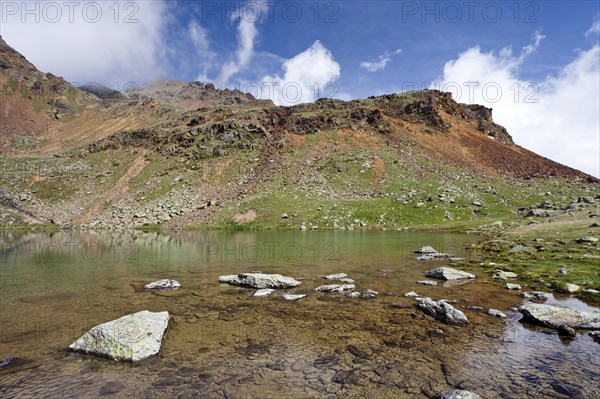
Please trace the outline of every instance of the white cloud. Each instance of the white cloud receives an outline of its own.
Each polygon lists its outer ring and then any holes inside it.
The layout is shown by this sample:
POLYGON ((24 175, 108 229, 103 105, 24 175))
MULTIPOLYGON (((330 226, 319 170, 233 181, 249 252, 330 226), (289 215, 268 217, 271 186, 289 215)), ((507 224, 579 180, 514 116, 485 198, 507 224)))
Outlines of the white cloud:
POLYGON ((215 53, 210 50, 210 44, 207 31, 199 24, 193 20, 188 25, 188 34, 195 47, 196 51, 200 57, 200 66, 201 71, 196 79, 196 80, 204 82, 210 81, 207 74, 215 55, 215 53))
POLYGON ((586 33, 586 36, 595 35, 595 36, 599 36, 600 34, 600 14, 598 14, 595 19, 594 22, 590 28, 586 33))
POLYGON ((516 143, 546 157, 596 176, 600 176, 600 100, 600 46, 597 41, 590 49, 578 51, 573 61, 563 67, 558 74, 549 76, 537 82, 525 82, 520 77, 520 68, 526 57, 536 51, 543 37, 536 31, 530 45, 524 47, 519 56, 514 56, 508 46, 499 52, 482 52, 479 47, 470 48, 445 64, 442 75, 430 87, 452 92, 455 99, 461 102, 482 104, 493 108, 494 120, 507 128, 516 143))
POLYGON ((268 4, 263 1, 246 2, 244 6, 231 13, 230 17, 232 21, 239 21, 238 28, 238 47, 235 53, 234 59, 224 64, 221 69, 218 79, 219 83, 227 83, 231 77, 240 71, 249 64, 253 57, 255 40, 258 35, 256 24, 268 9, 268 4))
POLYGON ((2 34, 7 43, 23 54, 40 69, 63 77, 69 81, 83 84, 91 82, 99 82, 120 90, 128 82, 139 83, 156 79, 164 76, 163 61, 166 47, 163 38, 163 29, 168 19, 167 4, 162 1, 130 2, 125 1, 119 2, 2 2, 2 34), (17 9, 7 9, 9 3, 16 5, 17 9), (25 6, 29 12, 25 14, 25 6))
POLYGON ((383 54, 378 56, 378 61, 364 61, 360 63, 360 67, 365 69, 370 72, 375 72, 381 70, 383 70, 391 59, 393 55, 401 54, 402 49, 398 49, 391 54, 387 50, 383 54))
POLYGON ((340 76, 340 67, 329 50, 324 47, 321 42, 317 41, 306 50, 283 62, 282 67, 284 72, 282 77, 278 75, 266 76, 261 80, 262 89, 262 98, 269 98, 279 105, 292 105, 300 103, 311 102, 321 97, 335 97, 338 89, 336 81, 340 76))

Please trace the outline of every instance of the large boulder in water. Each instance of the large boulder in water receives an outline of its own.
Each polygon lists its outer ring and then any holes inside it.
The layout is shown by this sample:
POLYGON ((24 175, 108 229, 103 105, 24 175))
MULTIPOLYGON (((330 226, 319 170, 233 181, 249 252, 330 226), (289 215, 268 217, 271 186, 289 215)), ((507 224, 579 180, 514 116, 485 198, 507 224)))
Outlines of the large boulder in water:
POLYGON ((453 306, 442 300, 435 301, 430 298, 420 298, 416 298, 417 303, 417 307, 427 314, 442 322, 449 324, 462 325, 470 323, 463 312, 454 308, 453 306))
POLYGON ((233 285, 250 287, 258 289, 271 288, 288 288, 295 287, 301 284, 300 282, 290 277, 286 277, 278 274, 250 273, 242 273, 235 275, 219 276, 219 282, 233 285))
POLYGON ((68 347, 72 350, 108 357, 115 360, 136 362, 157 354, 160 350, 164 333, 168 326, 170 316, 167 311, 159 312, 152 312, 145 310, 136 313, 124 316, 118 319, 95 326, 68 347))
POLYGON ((600 312, 587 312, 568 308, 535 303, 528 303, 519 307, 519 311, 523 314, 525 320, 528 320, 541 325, 552 328, 558 328, 564 326, 568 326, 573 328, 590 329, 600 329, 600 312))

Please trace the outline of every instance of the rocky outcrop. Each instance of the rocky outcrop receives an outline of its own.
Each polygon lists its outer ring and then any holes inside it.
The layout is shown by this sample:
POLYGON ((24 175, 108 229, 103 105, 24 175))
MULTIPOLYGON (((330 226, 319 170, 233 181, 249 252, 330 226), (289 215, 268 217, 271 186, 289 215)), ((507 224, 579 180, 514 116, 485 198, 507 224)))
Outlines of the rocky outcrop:
POLYGON ((443 300, 435 301, 430 298, 416 298, 417 303, 417 307, 427 314, 447 324, 464 325, 469 323, 469 321, 463 312, 454 308, 452 305, 443 300))
POLYGON ((121 361, 139 361, 157 354, 160 350, 164 333, 167 329, 170 316, 168 312, 151 312, 147 310, 124 316, 118 319, 101 324, 92 328, 80 338, 69 346, 70 350, 98 355, 121 361))
POLYGON ((470 273, 462 271, 457 269, 446 267, 440 267, 431 270, 426 273, 427 278, 428 277, 447 280, 451 280, 470 279, 477 277, 470 273))
POLYGON ((235 275, 219 276, 219 282, 234 285, 254 288, 258 289, 271 288, 278 289, 295 287, 301 284, 300 282, 290 277, 286 277, 278 274, 250 273, 242 273, 235 275))
POLYGON ((554 306, 542 304, 529 303, 521 306, 518 310, 523 314, 524 319, 551 328, 558 328, 562 326, 568 326, 572 328, 591 329, 600 329, 600 312, 586 312, 563 307, 554 306))

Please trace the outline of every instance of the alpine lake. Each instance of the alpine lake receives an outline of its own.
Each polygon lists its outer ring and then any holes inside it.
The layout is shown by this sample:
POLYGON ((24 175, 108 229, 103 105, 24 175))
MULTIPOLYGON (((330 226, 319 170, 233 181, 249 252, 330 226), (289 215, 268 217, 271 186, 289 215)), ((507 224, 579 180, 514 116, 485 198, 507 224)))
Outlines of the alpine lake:
MULTIPOLYGON (((0 233, 0 359, 13 364, 0 368, 0 396, 4 398, 94 398, 98 397, 161 398, 431 398, 457 388, 476 392, 484 398, 600 398, 600 347, 583 329, 573 338, 564 338, 553 330, 525 323, 516 308, 525 302, 518 292, 488 283, 492 276, 479 266, 478 254, 469 247, 480 239, 474 235, 380 231, 210 232, 147 233, 138 231, 0 233), (69 351, 67 347, 93 326, 142 310, 169 311, 171 318, 159 355, 134 364, 69 351), (468 260, 458 268, 476 274, 477 278, 454 283, 438 280, 437 287, 417 284, 429 269, 448 265, 448 259, 417 261, 414 250, 426 245, 468 260), (261 298, 253 297, 254 290, 219 283, 219 276, 254 271, 279 274, 301 280, 301 285, 261 298), (435 300, 447 299, 470 319, 466 326, 446 325, 415 308, 415 300, 403 295, 411 290, 435 300), (343 293, 318 293, 313 288, 328 283, 322 276, 344 272, 355 281, 357 291, 375 290, 379 294, 373 299, 350 298, 343 293), (181 282, 180 290, 145 291, 144 284, 166 278, 181 282), (290 302, 281 297, 283 293, 308 294, 303 300, 290 302), (508 316, 502 319, 487 315, 487 309, 498 309, 508 316)), ((591 311, 599 310, 572 297, 550 297, 546 303, 591 311)))

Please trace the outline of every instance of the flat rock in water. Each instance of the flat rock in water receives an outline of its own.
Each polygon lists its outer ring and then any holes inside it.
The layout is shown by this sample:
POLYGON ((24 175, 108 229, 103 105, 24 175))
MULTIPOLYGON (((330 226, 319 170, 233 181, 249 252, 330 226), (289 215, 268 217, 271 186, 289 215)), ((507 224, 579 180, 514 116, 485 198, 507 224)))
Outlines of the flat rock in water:
POLYGON ((426 275, 428 277, 449 280, 470 279, 476 277, 475 275, 457 269, 446 267, 438 267, 427 272, 426 275))
POLYGON ((590 329, 600 329, 600 312, 588 312, 576 310, 568 308, 553 306, 544 304, 528 303, 519 307, 519 311, 524 315, 524 319, 540 324, 547 327, 558 328, 565 325, 573 328, 590 329))
POLYGON ((297 301, 303 299, 308 295, 304 294, 284 294, 283 297, 285 300, 290 301, 297 301))
POLYGON ((108 357, 115 360, 136 362, 155 355, 160 351, 163 335, 168 326, 170 316, 167 311, 159 312, 151 312, 147 310, 124 316, 118 319, 101 324, 92 328, 80 338, 69 346, 71 350, 108 357))
POLYGON ((430 246, 424 246, 419 249, 415 251, 415 253, 426 254, 434 254, 438 252, 437 250, 430 246))
POLYGON ((147 284, 143 287, 147 290, 166 289, 179 289, 181 286, 179 282, 175 280, 166 279, 162 279, 162 280, 155 281, 147 284))
POLYGON ((429 286, 437 286, 437 282, 435 281, 427 280, 423 280, 421 281, 417 281, 417 284, 429 286))
POLYGON ((521 285, 512 283, 507 283, 506 286, 507 289, 512 290, 521 290, 521 285))
POLYGON ((463 312, 454 308, 453 306, 442 300, 435 301, 430 298, 416 298, 417 303, 417 307, 427 314, 442 322, 449 324, 463 325, 470 323, 463 312))
POLYGON ((301 284, 300 282, 290 277, 286 277, 278 274, 250 273, 242 273, 235 275, 219 276, 219 282, 233 285, 250 287, 259 289, 270 288, 288 288, 295 287, 301 284))
POLYGON ((254 292, 253 297, 264 297, 269 296, 275 292, 275 289, 265 288, 267 289, 260 289, 254 292))
POLYGON ((455 391, 447 392, 443 393, 440 397, 440 399, 481 399, 481 396, 475 393, 469 391, 463 390, 453 390, 455 391))
POLYGON ((333 284, 331 285, 323 285, 316 288, 315 289, 316 291, 323 292, 342 292, 348 290, 354 290, 356 285, 352 284, 333 284))
POLYGON ((512 272, 502 271, 498 271, 493 277, 493 279, 501 280, 505 280, 515 278, 519 277, 518 276, 518 275, 512 272))

